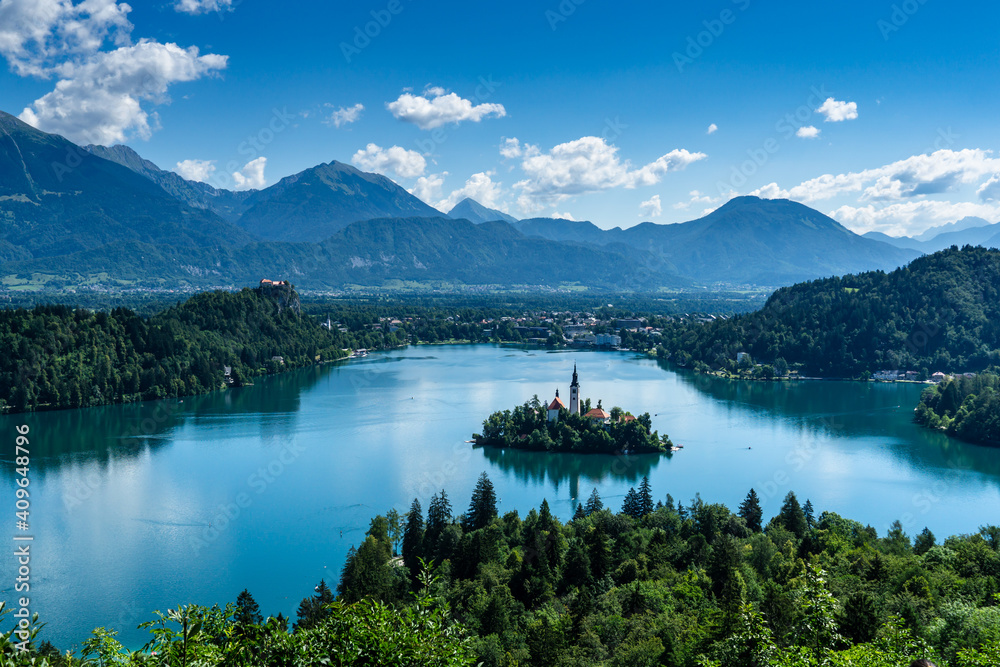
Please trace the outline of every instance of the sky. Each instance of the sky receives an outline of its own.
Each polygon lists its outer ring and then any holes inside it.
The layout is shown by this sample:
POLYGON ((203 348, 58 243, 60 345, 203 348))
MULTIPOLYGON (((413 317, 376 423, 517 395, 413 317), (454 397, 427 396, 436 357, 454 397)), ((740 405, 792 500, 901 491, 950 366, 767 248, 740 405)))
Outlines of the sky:
POLYGON ((854 231, 912 234, 971 215, 1000 222, 1000 57, 1000 8, 994 3, 963 3, 962 10, 937 0, 805 3, 722 0, 694 3, 614 3, 601 0, 452 1, 386 0, 267 2, 260 0, 157 0, 132 4, 110 0, 0 0, 0 109, 81 144, 126 144, 161 167, 221 188, 261 188, 309 167, 334 160, 384 174, 443 212, 466 196, 521 218, 543 216, 590 220, 604 229, 646 222, 675 223, 700 217, 737 195, 791 198, 824 212, 854 231))

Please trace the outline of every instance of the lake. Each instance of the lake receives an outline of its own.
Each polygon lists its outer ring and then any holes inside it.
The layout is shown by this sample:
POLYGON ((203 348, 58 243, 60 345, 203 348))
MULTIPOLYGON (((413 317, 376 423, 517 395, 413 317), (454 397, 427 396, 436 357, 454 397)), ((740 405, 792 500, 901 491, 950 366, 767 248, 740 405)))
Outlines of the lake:
MULTIPOLYGON (((922 385, 836 382, 760 383, 731 381, 673 371, 654 360, 623 352, 549 351, 484 345, 476 346, 418 346, 265 379, 250 387, 176 401, 0 417, 0 433, 4 434, 2 482, 14 536, 14 426, 30 426, 31 607, 48 625, 42 635, 63 650, 78 647, 96 625, 114 627, 125 644, 136 649, 150 637, 135 627, 153 612, 189 603, 224 605, 248 587, 265 613, 291 616, 321 578, 335 588, 347 549, 361 541, 372 517, 393 508, 405 513, 415 496, 426 509, 432 493, 446 488, 456 513, 465 510, 478 475, 486 470, 496 487, 501 510, 525 513, 544 499, 564 521, 596 487, 607 505, 618 510, 628 489, 648 474, 656 498, 722 502, 735 509, 752 486, 761 494, 766 517, 774 515, 789 489, 814 506, 874 525, 882 535, 893 520, 901 520, 911 537, 927 526, 940 538, 994 522, 1000 502, 1000 451, 962 443, 915 426, 911 419, 922 385), (582 396, 653 415, 653 427, 685 447, 673 456, 581 456, 475 449, 466 443, 490 413, 538 396, 548 402, 558 387, 566 400, 574 362, 578 365, 582 396)), ((3 562, 3 600, 14 601, 15 559, 3 562)))

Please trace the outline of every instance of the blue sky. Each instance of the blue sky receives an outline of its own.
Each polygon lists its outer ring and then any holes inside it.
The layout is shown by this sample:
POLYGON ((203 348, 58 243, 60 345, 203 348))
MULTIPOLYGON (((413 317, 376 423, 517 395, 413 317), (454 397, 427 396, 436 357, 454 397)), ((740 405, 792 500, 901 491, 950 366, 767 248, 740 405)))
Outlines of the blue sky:
POLYGON ((384 173, 433 205, 446 209, 467 195, 520 217, 558 215, 591 220, 602 227, 629 226, 644 220, 669 223, 696 218, 737 194, 796 198, 854 229, 913 233, 972 214, 1000 222, 1000 129, 997 124, 1000 8, 983 2, 960 12, 936 0, 900 2, 784 3, 732 0, 697 3, 636 3, 633 9, 600 0, 533 2, 419 2, 415 0, 267 3, 256 0, 164 0, 130 6, 113 0, 0 0, 0 109, 80 143, 126 143, 161 167, 226 188, 258 187, 322 162, 337 160, 384 173))

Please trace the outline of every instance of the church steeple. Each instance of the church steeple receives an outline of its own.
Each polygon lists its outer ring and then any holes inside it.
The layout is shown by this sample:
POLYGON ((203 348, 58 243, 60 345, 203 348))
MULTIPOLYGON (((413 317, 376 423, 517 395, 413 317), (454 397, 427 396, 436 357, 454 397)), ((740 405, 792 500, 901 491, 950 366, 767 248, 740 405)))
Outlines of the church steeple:
POLYGON ((570 399, 569 412, 573 414, 580 414, 579 399, 579 386, 578 375, 576 367, 574 363, 574 369, 572 378, 572 382, 570 386, 570 399))

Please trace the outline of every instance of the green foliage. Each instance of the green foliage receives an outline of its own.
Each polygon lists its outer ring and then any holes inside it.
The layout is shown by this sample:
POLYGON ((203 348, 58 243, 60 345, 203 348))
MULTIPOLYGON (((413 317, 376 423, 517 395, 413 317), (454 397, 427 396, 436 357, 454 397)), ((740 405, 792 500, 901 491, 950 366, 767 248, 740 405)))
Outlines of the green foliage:
POLYGON ((253 377, 344 357, 343 338, 299 311, 298 295, 287 285, 282 288, 245 289, 235 293, 219 291, 199 294, 183 303, 146 318, 124 308, 94 312, 62 306, 38 306, 33 309, 0 310, 0 346, 15 353, 0 356, 0 404, 6 402, 12 411, 81 407, 183 396, 213 391, 229 385, 224 368, 230 366, 233 387, 253 377))
POLYGON ((622 419, 608 422, 583 416, 589 409, 589 398, 581 406, 581 415, 561 409, 557 420, 549 421, 545 407, 530 400, 510 410, 495 412, 484 421, 482 434, 474 434, 476 446, 500 447, 544 451, 584 453, 634 453, 669 452, 672 444, 666 435, 661 437, 656 431, 651 431, 648 412, 631 420, 622 419))
POLYGON ((915 413, 915 420, 924 426, 946 430, 949 434, 971 442, 1000 446, 1000 376, 993 372, 984 372, 969 377, 957 376, 927 389, 922 393, 920 402, 915 413))

